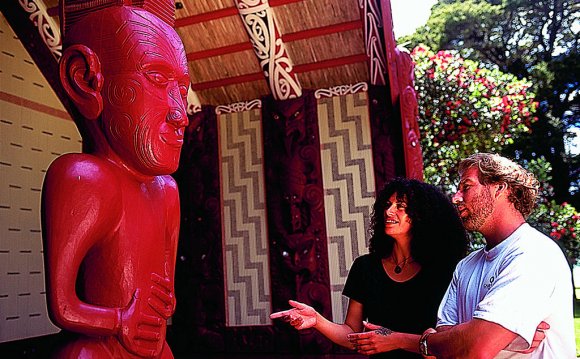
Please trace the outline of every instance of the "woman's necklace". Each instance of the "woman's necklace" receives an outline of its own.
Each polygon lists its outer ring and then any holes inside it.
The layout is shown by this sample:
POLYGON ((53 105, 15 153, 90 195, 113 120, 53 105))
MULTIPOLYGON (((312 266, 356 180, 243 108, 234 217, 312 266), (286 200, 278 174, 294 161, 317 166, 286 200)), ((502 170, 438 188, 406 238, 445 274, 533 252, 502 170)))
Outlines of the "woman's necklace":
POLYGON ((397 262, 394 257, 395 256, 391 256, 392 259, 394 264, 395 264, 394 270, 395 274, 400 274, 407 263, 407 262, 410 257, 405 257, 401 262, 397 262))

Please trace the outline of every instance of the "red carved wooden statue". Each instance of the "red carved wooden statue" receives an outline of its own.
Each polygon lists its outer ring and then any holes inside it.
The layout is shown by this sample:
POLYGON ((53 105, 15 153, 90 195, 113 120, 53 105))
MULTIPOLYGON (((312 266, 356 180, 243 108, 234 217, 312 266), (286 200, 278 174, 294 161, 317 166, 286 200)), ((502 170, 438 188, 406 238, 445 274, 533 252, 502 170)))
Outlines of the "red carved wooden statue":
POLYGON ((187 118, 185 106, 189 80, 183 44, 173 28, 174 1, 93 0, 89 1, 71 0, 61 4, 61 22, 64 38, 60 75, 63 86, 80 114, 75 119, 84 141, 83 153, 62 155, 52 163, 45 177, 42 204, 43 229, 49 314, 54 323, 67 331, 79 334, 57 353, 58 358, 133 358, 140 357, 173 358, 172 353, 166 342, 166 322, 175 309, 174 272, 179 226, 179 198, 176 184, 169 175, 177 169, 187 118))

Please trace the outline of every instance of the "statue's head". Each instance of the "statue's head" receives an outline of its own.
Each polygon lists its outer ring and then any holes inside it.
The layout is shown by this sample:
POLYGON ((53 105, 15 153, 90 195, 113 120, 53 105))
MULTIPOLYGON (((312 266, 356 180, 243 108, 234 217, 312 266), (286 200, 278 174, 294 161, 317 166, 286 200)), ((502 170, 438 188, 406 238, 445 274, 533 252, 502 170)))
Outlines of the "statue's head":
POLYGON ((94 145, 96 153, 117 159, 131 170, 143 175, 158 175, 172 173, 177 169, 184 131, 187 124, 186 99, 189 82, 186 57, 182 42, 173 28, 174 1, 156 0, 145 1, 115 0, 68 1, 61 0, 61 26, 63 34, 63 56, 61 60, 60 76, 64 88, 82 116, 82 121, 87 130, 82 136, 94 145))

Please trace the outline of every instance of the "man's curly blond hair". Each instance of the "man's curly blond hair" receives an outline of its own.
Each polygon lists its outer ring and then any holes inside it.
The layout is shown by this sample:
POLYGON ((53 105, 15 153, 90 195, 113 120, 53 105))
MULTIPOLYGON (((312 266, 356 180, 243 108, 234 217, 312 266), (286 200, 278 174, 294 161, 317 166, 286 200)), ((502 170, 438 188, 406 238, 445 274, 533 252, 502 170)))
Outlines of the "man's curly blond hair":
POLYGON ((510 191, 508 199, 512 202, 517 210, 526 218, 530 215, 536 204, 536 200, 538 195, 539 182, 533 174, 514 162, 506 158, 496 154, 486 153, 477 153, 463 160, 459 164, 459 173, 460 175, 470 168, 475 166, 479 169, 478 178, 481 184, 485 185, 489 184, 506 183, 510 191))

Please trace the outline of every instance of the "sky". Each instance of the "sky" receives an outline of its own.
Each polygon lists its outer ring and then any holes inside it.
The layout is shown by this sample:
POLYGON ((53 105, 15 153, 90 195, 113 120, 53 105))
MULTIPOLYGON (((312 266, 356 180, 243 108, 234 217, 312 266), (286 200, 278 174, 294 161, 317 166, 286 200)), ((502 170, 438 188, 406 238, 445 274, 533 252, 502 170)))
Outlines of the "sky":
POLYGON ((395 38, 398 38, 402 36, 412 34, 418 26, 424 25, 429 17, 431 8, 438 0, 390 0, 392 9, 395 38))

